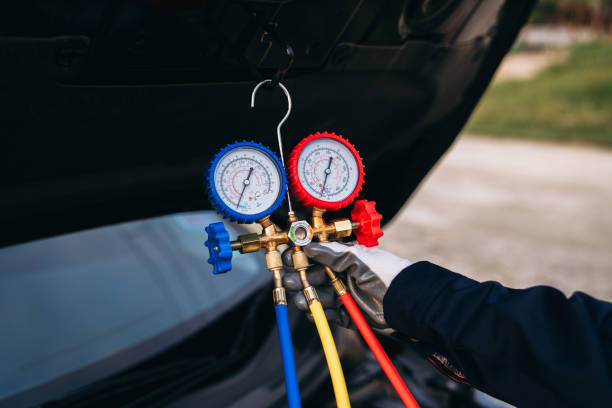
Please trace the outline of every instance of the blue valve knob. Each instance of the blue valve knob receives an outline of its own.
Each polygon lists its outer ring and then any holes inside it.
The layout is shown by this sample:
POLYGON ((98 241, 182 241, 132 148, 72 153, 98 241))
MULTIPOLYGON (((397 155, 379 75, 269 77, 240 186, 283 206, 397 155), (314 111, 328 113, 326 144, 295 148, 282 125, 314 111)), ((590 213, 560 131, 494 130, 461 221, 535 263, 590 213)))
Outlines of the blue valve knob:
POLYGON ((232 269, 231 258, 232 260, 232 252, 229 235, 222 222, 217 222, 208 225, 205 229, 208 235, 208 239, 206 240, 205 244, 209 251, 210 256, 207 262, 213 266, 213 274, 218 274, 227 272, 232 269))

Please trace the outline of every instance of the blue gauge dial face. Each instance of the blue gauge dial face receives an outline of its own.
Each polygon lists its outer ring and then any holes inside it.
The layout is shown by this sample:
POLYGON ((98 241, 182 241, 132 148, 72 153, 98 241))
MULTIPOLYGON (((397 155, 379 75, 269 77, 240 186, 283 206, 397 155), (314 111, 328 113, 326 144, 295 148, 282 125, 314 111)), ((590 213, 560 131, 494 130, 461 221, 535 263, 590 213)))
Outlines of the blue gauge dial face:
POLYGON ((276 162, 266 151, 250 146, 241 146, 232 149, 225 153, 219 160, 214 170, 214 185, 221 201, 232 210, 241 214, 250 215, 262 213, 275 205, 281 193, 283 176, 276 162))

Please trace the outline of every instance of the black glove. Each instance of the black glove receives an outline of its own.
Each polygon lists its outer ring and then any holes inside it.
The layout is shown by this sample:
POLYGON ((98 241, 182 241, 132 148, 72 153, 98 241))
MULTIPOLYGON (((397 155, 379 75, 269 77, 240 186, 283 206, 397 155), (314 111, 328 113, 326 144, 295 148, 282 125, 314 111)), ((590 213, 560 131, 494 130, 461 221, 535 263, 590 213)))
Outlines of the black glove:
MULTIPOLYGON (((347 327, 350 322, 348 314, 335 294, 328 278, 322 265, 329 266, 347 285, 349 292, 371 326, 380 330, 388 329, 383 310, 383 300, 388 287, 397 274, 410 265, 409 261, 377 248, 368 248, 358 244, 348 245, 337 242, 328 243, 312 243, 303 248, 312 264, 308 271, 309 280, 316 289, 330 321, 347 327), (334 303, 329 297, 335 298, 334 303)), ((299 275, 292 267, 291 250, 283 252, 283 262, 287 266, 284 280, 286 289, 292 294, 295 304, 302 310, 308 310, 306 299, 300 291, 302 287, 299 275)))
MULTIPOLYGON (((336 294, 324 269, 323 265, 313 263, 308 269, 307 273, 309 282, 316 290, 327 319, 330 323, 344 327, 349 327, 351 320, 341 301, 336 294)), ((288 295, 288 301, 294 303, 298 309, 306 312, 309 320, 313 321, 306 299, 302 291, 303 287, 298 272, 293 268, 292 253, 292 248, 289 248, 282 252, 282 257, 285 273, 283 279, 283 283, 288 295)))

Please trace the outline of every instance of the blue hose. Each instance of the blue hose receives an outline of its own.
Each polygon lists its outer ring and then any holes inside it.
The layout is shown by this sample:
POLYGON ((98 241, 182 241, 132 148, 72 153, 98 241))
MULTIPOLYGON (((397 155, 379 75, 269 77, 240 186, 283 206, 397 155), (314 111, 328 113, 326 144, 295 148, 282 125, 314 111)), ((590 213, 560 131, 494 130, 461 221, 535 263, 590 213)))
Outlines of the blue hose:
POLYGON ((287 310, 287 306, 283 304, 275 305, 276 317, 281 350, 284 372, 287 396, 289 408, 301 408, 301 403, 298 384, 295 364, 290 330, 287 310))

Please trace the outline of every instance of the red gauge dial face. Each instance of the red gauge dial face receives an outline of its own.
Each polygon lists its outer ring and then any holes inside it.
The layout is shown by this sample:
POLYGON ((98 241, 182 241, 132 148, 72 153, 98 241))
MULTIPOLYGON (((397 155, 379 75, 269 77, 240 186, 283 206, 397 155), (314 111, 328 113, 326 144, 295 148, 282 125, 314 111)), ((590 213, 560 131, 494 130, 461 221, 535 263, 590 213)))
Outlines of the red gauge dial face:
POLYGON ((296 197, 304 204, 308 206, 331 210, 337 210, 349 204, 355 199, 361 189, 364 174, 362 161, 357 151, 346 139, 332 133, 324 132, 309 136, 297 145, 289 159, 289 177, 296 197))

